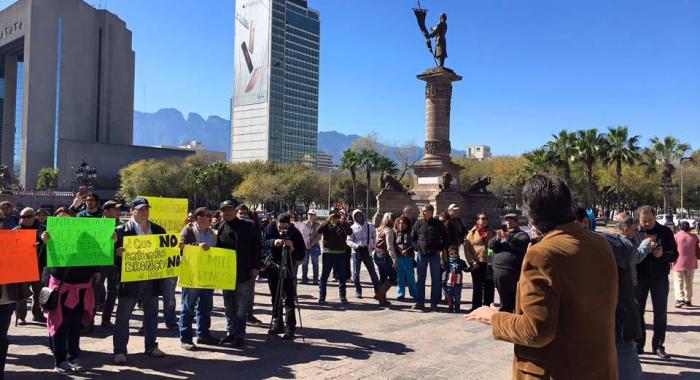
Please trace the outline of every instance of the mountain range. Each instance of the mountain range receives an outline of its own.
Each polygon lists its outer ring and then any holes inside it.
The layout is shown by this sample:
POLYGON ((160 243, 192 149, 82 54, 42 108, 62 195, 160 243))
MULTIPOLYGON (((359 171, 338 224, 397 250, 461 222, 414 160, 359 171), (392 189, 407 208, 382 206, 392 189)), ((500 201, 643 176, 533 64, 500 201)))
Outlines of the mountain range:
MULTIPOLYGON (((194 140, 200 141, 207 150, 229 153, 230 129, 230 121, 217 116, 209 116, 206 120, 197 113, 189 113, 186 118, 178 109, 166 108, 153 113, 134 111, 134 120, 133 144, 143 146, 172 146, 176 147, 194 140)), ((347 135, 336 131, 318 131, 318 149, 332 154, 336 164, 343 151, 348 148, 362 136, 354 134, 347 135)), ((382 146, 390 158, 394 158, 390 146, 382 146)), ((457 150, 452 150, 453 155, 463 156, 466 152, 457 150)))

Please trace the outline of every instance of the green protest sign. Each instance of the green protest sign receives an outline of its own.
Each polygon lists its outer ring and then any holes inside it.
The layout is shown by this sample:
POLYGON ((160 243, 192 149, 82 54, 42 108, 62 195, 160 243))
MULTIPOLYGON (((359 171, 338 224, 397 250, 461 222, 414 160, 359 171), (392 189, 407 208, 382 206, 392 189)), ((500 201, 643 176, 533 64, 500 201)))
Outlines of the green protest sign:
POLYGON ((184 249, 179 284, 182 288, 211 289, 236 290, 237 259, 236 251, 227 249, 217 248, 211 248, 205 250, 198 246, 187 245, 184 249))
POLYGON ((128 282, 141 281, 164 278, 177 277, 180 273, 180 267, 181 259, 177 235, 165 234, 163 235, 154 235, 128 236, 124 237, 121 272, 121 282, 128 282))
POLYGON ((114 242, 112 238, 115 228, 114 219, 108 218, 67 218, 49 217, 47 223, 47 231, 51 237, 47 243, 47 267, 114 266, 114 242))

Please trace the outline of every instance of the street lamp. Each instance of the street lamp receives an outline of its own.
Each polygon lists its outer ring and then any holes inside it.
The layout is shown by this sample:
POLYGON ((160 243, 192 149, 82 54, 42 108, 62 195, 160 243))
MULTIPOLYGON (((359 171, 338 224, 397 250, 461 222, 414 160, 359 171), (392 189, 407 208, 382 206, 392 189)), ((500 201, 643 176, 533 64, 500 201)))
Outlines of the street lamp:
POLYGON ((680 207, 681 217, 684 210, 684 199, 683 186, 684 182, 683 169, 683 162, 686 161, 693 161, 692 157, 682 157, 680 160, 680 165, 679 163, 680 169, 680 207))
POLYGON ((678 187, 673 184, 671 178, 662 178, 661 182, 660 187, 667 199, 664 212, 666 214, 671 214, 671 198, 673 191, 678 187))
POLYGON ((86 160, 81 160, 81 162, 77 168, 71 166, 74 176, 72 183, 78 183, 78 186, 85 186, 91 189, 94 187, 97 176, 97 172, 96 168, 90 166, 84 161, 86 160))
POLYGON ((503 201, 507 210, 509 206, 510 206, 512 201, 514 198, 514 194, 510 189, 506 189, 502 195, 503 201))

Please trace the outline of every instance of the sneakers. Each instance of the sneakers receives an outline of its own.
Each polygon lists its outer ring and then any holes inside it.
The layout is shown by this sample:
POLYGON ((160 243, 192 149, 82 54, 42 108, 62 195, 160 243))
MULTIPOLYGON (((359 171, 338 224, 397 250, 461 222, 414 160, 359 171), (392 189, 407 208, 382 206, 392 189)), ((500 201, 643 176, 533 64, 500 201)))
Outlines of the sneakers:
POLYGON ((363 297, 361 293, 360 292, 356 292, 355 295, 356 298, 358 299, 362 299, 363 297))
POLYGON ((166 323, 166 328, 170 330, 175 330, 179 329, 179 325, 176 323, 168 323, 167 325, 166 323))
POLYGON ((685 301, 685 306, 688 307, 693 307, 692 303, 690 302, 692 301, 685 301))
POLYGON ((58 374, 68 375, 69 374, 73 373, 73 368, 69 365, 68 361, 63 361, 54 367, 54 372, 58 374))
POLYGON ((268 330, 268 334, 274 335, 283 333, 285 331, 284 327, 281 323, 279 324, 274 324, 273 327, 268 330))
POLYGON ((197 344, 210 345, 218 345, 220 341, 216 339, 211 336, 204 336, 202 337, 198 337, 196 341, 197 344))
POLYGON ((282 338, 284 340, 288 341, 292 341, 295 339, 295 335, 294 330, 290 329, 287 329, 284 334, 282 338))
POLYGON ((675 308, 681 308, 686 305, 686 302, 684 301, 676 301, 675 304, 675 308))
POLYGON ((155 347, 151 349, 146 351, 145 354, 156 358, 161 358, 165 357, 165 353, 158 348, 159 347, 155 347))
POLYGON ((347 304, 349 303, 346 297, 340 297, 340 303, 343 304, 347 304))
POLYGON ((665 348, 662 346, 660 346, 653 350, 653 354, 654 354, 660 358, 663 359, 669 359, 671 356, 665 352, 665 348))
POLYGON ((123 353, 119 353, 114 355, 113 360, 114 364, 119 365, 125 364, 127 361, 127 355, 123 353))
POLYGON ((421 303, 417 303, 412 306, 412 310, 423 310, 425 309, 425 305, 421 303))
POLYGON ((226 335, 225 337, 219 340, 219 344, 222 345, 232 344, 235 340, 236 338, 232 335, 226 335))
POLYGON ((46 323, 47 321, 46 317, 40 314, 38 314, 33 316, 33 321, 36 322, 42 323, 46 323))
POLYGON ((192 352, 197 350, 197 348, 193 343, 189 342, 183 342, 182 341, 181 346, 183 349, 183 350, 192 352))
POLYGON ((81 372, 85 369, 84 368, 80 362, 79 359, 75 358, 76 359, 69 359, 67 362, 73 372, 77 372, 75 373, 81 372))
POLYGON ((254 316, 252 314, 247 317, 247 323, 254 325, 260 325, 264 323, 259 319, 254 316))

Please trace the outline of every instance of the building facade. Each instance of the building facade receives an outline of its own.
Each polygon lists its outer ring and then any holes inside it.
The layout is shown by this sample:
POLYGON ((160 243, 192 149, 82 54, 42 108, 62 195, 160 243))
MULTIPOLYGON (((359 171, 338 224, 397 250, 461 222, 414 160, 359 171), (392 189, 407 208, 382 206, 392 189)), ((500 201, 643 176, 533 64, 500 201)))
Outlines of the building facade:
POLYGON ((317 155, 317 162, 316 166, 319 171, 327 171, 331 170, 335 167, 333 163, 333 155, 330 153, 319 151, 317 155))
POLYGON ((486 158, 491 158, 491 149, 489 146, 481 145, 475 145, 473 146, 468 146, 466 156, 467 154, 467 158, 482 160, 486 158))
POLYGON ((59 169, 59 188, 70 188, 73 174, 71 168, 84 159, 99 170, 100 176, 115 177, 120 168, 141 158, 160 157, 183 157, 193 153, 176 150, 156 151, 151 148, 133 147, 134 69, 135 54, 132 48, 132 35, 125 22, 106 10, 98 10, 81 0, 19 0, 0 12, 0 164, 8 166, 15 182, 27 189, 35 188, 38 170, 45 167, 59 169))
POLYGON ((312 166, 316 164, 317 155, 320 30, 319 13, 309 8, 306 0, 237 0, 236 5, 234 71, 235 80, 232 109, 231 156, 232 162, 269 161, 280 163, 304 163, 312 166))

